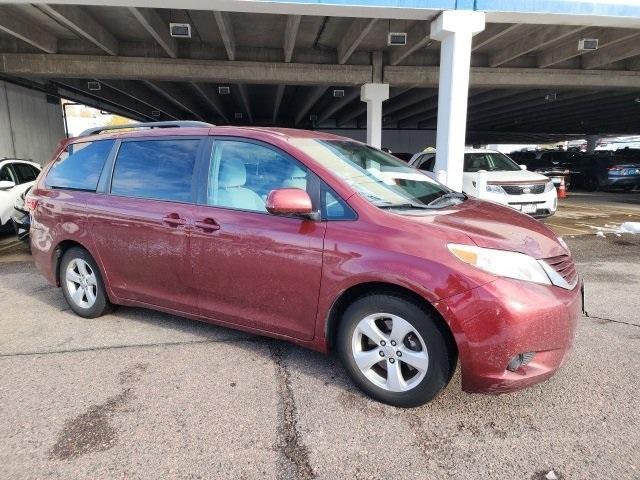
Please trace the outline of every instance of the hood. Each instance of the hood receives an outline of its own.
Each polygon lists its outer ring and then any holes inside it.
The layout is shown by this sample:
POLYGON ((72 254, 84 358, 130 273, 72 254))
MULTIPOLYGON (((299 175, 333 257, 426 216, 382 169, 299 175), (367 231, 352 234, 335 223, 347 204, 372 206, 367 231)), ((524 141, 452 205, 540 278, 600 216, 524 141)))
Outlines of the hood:
POLYGON ((499 171, 487 172, 487 180, 491 183, 509 183, 516 182, 520 183, 533 182, 545 182, 549 180, 546 176, 530 171, 520 170, 518 171, 499 171))
POLYGON ((436 227, 447 229, 452 229, 469 237, 477 246, 525 253, 537 259, 547 258, 567 254, 567 250, 560 245, 557 235, 539 221, 512 209, 492 202, 470 199, 454 207, 441 210, 432 215, 422 216, 412 216, 411 219, 423 223, 428 223, 436 227))

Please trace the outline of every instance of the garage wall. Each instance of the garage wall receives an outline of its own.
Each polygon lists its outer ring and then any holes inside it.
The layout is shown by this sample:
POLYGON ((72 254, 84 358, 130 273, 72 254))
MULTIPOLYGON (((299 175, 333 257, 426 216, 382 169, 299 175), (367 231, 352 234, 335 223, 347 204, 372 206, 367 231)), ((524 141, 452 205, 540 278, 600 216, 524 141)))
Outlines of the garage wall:
MULTIPOLYGON (((400 152, 415 153, 429 146, 435 147, 436 135, 436 130, 382 130, 382 146, 390 148, 393 152, 400 152)), ((351 138, 358 141, 366 142, 366 130, 362 129, 320 129, 321 131, 351 138)))
POLYGON ((61 107, 57 98, 54 102, 47 102, 47 94, 5 82, 0 82, 0 158, 13 157, 30 160, 42 164, 48 160, 55 149, 60 139, 64 137, 64 126, 61 107))

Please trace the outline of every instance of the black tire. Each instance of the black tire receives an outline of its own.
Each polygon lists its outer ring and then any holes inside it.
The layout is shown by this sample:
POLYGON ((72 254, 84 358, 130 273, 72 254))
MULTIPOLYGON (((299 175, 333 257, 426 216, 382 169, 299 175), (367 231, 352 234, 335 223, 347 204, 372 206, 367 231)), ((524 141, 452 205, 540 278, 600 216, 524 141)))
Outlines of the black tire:
POLYGON ((103 280, 97 264, 90 254, 84 248, 78 247, 72 247, 63 254, 61 261, 59 271, 59 279, 62 290, 69 307, 78 315, 85 318, 96 318, 108 313, 111 309, 111 305, 107 297, 103 280), (83 307, 79 305, 73 300, 65 277, 69 264, 77 259, 86 262, 89 266, 96 279, 95 292, 95 301, 90 307, 83 307))
MULTIPOLYGON (((454 348, 449 346, 446 332, 433 314, 407 298, 393 294, 373 294, 358 298, 345 310, 339 326, 336 344, 338 353, 345 368, 354 382, 364 393, 381 402, 399 407, 414 407, 427 403, 436 397, 447 385, 454 373, 457 361, 457 355, 454 348), (395 392, 382 388, 369 379, 357 365, 353 354, 352 339, 358 323, 366 317, 378 313, 384 313, 398 316, 408 322, 421 336, 428 354, 428 365, 423 378, 410 390, 395 392)), ((403 363, 398 356, 398 367, 403 363)), ((384 348, 376 345, 373 349, 384 348)), ((382 366, 389 365, 383 362, 382 366)))
POLYGON ((598 179, 596 177, 592 176, 587 176, 584 180, 584 189, 589 192, 593 192, 597 191, 600 187, 600 183, 598 179))

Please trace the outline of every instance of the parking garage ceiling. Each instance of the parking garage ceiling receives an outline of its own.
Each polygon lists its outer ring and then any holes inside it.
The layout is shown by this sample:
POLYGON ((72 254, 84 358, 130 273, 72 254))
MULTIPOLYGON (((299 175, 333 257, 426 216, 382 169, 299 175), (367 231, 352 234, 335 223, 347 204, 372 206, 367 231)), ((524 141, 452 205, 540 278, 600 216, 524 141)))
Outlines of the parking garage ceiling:
MULTIPOLYGON (((383 81, 390 84, 390 98, 383 106, 384 128, 436 129, 439 43, 429 38, 430 21, 438 14, 420 20, 338 17, 124 7, 30 4, 0 6, 0 78, 142 120, 198 119, 220 124, 275 125, 308 128, 365 128, 366 105, 359 100, 359 86, 367 81, 383 81), (169 23, 190 24, 190 38, 176 38, 169 35, 169 23), (389 32, 407 32, 407 45, 387 46, 389 32)), ((554 140, 589 134, 640 134, 640 29, 577 25, 545 25, 490 23, 474 38, 468 120, 468 142, 509 142, 554 140), (580 49, 583 39, 598 39, 597 50, 580 49)))

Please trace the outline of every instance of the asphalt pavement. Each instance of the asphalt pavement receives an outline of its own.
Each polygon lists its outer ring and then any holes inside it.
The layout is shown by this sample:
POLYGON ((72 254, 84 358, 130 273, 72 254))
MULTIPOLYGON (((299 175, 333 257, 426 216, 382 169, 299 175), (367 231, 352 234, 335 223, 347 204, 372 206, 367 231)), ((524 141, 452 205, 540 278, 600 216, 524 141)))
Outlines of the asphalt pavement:
POLYGON ((574 350, 567 364, 549 381, 523 391, 498 396, 470 395, 461 391, 459 373, 436 401, 416 409, 399 409, 374 402, 355 389, 336 359, 284 343, 143 309, 120 308, 106 317, 87 321, 70 312, 60 290, 50 287, 36 271, 26 251, 17 246, 0 253, 0 478, 13 479, 174 479, 449 479, 545 479, 640 479, 640 323, 637 316, 640 309, 640 236, 587 236, 567 238, 587 285, 587 316, 580 319, 574 350))

